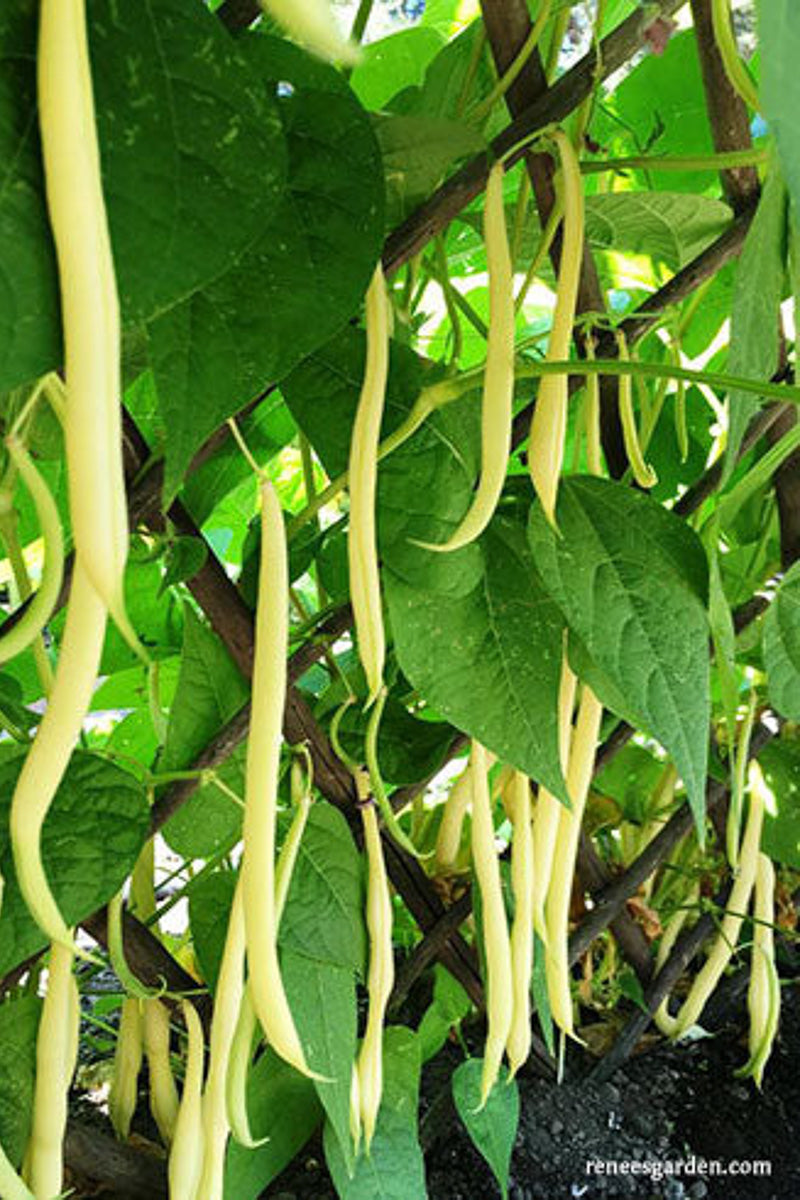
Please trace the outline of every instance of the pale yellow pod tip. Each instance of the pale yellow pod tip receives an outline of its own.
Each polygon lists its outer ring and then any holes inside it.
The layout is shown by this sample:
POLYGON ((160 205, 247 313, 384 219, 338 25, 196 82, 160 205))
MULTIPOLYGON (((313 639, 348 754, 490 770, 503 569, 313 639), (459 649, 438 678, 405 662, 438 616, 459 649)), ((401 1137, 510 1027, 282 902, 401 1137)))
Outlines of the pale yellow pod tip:
POLYGON ((335 20, 329 0, 259 0, 262 9, 278 23, 282 29, 314 55, 326 61, 353 67, 361 61, 362 53, 361 48, 341 33, 335 20))

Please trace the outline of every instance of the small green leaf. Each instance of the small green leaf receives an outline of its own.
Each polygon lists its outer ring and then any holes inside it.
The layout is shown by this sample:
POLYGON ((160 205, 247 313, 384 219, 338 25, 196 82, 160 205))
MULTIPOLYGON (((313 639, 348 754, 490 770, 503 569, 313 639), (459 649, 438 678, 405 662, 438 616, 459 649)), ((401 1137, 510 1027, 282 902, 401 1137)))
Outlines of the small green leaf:
POLYGON ((362 60, 352 73, 350 83, 357 97, 366 108, 376 110, 383 108, 394 95, 410 85, 423 83, 426 68, 442 46, 442 37, 433 30, 421 27, 399 31, 372 43, 365 48, 362 60))
POLYGON ((701 542, 689 527, 650 498, 617 482, 576 476, 562 482, 556 516, 559 530, 556 534, 536 505, 531 514, 529 532, 532 549, 541 577, 595 666, 587 677, 601 699, 636 726, 656 737, 672 756, 686 787, 698 826, 704 814, 710 695, 708 649, 708 567, 701 542))
POLYGON ((254 1149, 247 1149, 230 1139, 227 1152, 224 1189, 225 1200, 256 1200, 272 1180, 276 1178, 302 1148, 320 1123, 323 1112, 312 1081, 297 1072, 268 1048, 251 1070, 248 1082, 248 1109, 252 1134, 257 1139, 266 1138, 264 1144, 254 1149))
POLYGON ((353 1170, 354 1158, 350 1126, 351 1075, 357 1047, 357 1015, 354 969, 319 961, 285 949, 281 956, 281 967, 288 1000, 309 1066, 324 1078, 314 1081, 317 1093, 336 1136, 349 1174, 353 1170))
POLYGON ((0 1006, 0 1144, 17 1170, 22 1160, 29 1136, 32 1110, 36 1060, 36 1040, 41 1009, 41 999, 32 995, 19 995, 5 1000, 0 1006))
MULTIPOLYGON (((45 870, 60 910, 70 926, 97 910, 118 892, 135 863, 149 829, 149 809, 144 789, 133 776, 96 754, 75 752, 45 820, 42 833, 42 853, 45 870)), ((46 945, 46 940, 28 913, 16 881, 8 828, 9 805, 24 760, 18 757, 0 764, 0 875, 6 881, 0 918, 0 976, 46 945)))
POLYGON ((586 237, 593 248, 612 250, 628 254, 643 254, 677 271, 709 245, 729 224, 732 215, 729 207, 720 201, 703 195, 662 192, 621 191, 587 197, 586 209, 586 237))
POLYGON ((453 1074, 452 1081, 453 1096, 457 1111, 473 1143, 491 1168, 501 1189, 503 1197, 507 1197, 510 1162, 519 1120, 520 1102, 516 1080, 509 1080, 507 1068, 502 1068, 498 1081, 493 1088, 484 1107, 480 1108, 483 1060, 473 1058, 462 1063, 453 1074))
POLYGON ((800 563, 795 563, 784 577, 765 615, 763 630, 763 652, 770 700, 779 713, 791 720, 800 720, 800 563))
POLYGON ((426 1200, 424 1164, 417 1134, 418 1091, 421 1061, 417 1036, 405 1027, 395 1026, 385 1030, 383 1049, 383 1097, 369 1157, 363 1151, 356 1162, 353 1175, 349 1176, 338 1140, 329 1124, 325 1125, 324 1136, 325 1157, 340 1200, 426 1200))
POLYGON ((434 992, 432 1002, 426 1011, 418 1028, 418 1033, 423 1063, 433 1057, 443 1046, 452 1028, 460 1023, 470 1010, 472 1004, 462 986, 440 964, 436 964, 434 971, 434 992))

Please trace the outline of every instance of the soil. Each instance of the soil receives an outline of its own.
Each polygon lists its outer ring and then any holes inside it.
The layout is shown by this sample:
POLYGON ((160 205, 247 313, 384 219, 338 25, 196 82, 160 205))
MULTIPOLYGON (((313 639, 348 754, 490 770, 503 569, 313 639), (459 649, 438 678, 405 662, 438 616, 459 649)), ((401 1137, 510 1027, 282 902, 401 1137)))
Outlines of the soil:
MULTIPOLYGON (((521 1118, 511 1166, 509 1200, 635 1197, 639 1200, 786 1200, 800 1196, 800 989, 795 985, 785 990, 781 1032, 759 1093, 750 1081, 736 1079, 733 1073, 746 1059, 743 1010, 713 1037, 676 1047, 662 1042, 631 1060, 608 1083, 596 1084, 589 1076, 595 1060, 574 1053, 565 1082, 559 1087, 526 1075, 520 1076, 521 1118), (650 1160, 649 1174, 602 1176, 588 1172, 587 1163, 643 1164, 650 1160), (769 1174, 758 1178, 751 1172, 755 1163, 766 1163, 769 1174)), ((432 1118, 422 1123, 429 1197, 433 1200, 491 1200, 501 1194, 489 1169, 473 1147, 446 1099, 446 1080, 461 1056, 450 1046, 425 1068, 422 1087, 423 1113, 434 1106, 432 1118)), ((311 1146, 265 1193, 275 1200, 336 1200, 317 1147, 311 1146)))

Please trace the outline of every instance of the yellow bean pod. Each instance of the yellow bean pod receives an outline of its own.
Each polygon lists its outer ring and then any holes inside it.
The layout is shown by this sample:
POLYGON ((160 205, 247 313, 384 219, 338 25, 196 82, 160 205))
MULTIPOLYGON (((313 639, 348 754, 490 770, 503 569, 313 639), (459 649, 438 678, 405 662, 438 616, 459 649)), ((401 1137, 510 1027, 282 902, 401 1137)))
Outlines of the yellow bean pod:
POLYGON ((481 1108, 485 1104, 497 1078, 512 1024, 514 999, 513 994, 511 948, 496 847, 487 772, 486 752, 480 744, 473 740, 470 765, 473 778, 472 854, 475 877, 480 891, 483 922, 486 969, 487 1011, 487 1033, 481 1084, 481 1108))
POLYGON ((382 688, 385 646, 376 532, 375 502, 377 486, 378 449, 389 367, 390 311, 382 269, 378 264, 368 290, 366 302, 366 327, 367 341, 365 373, 352 434, 349 461, 350 517, 348 536, 348 554, 351 597, 359 653, 366 677, 370 704, 377 698, 382 688))
POLYGON ((437 835, 435 854, 437 874, 447 874, 454 869, 458 856, 465 817, 472 800, 472 790, 470 769, 468 765, 452 786, 444 805, 441 821, 437 835))
POLYGON ((247 1080, 252 1058, 254 1039, 258 1029, 258 1022, 248 985, 244 987, 238 1017, 230 1049, 226 1085, 226 1112, 231 1134, 238 1143, 251 1149, 261 1145, 264 1139, 255 1139, 251 1133, 247 1105, 247 1080))
POLYGON ((208 1074, 202 1102, 203 1149, 202 1170, 194 1200, 222 1200, 223 1192, 225 1153, 229 1131, 226 1097, 226 1086, 231 1049, 244 992, 245 933, 241 877, 234 892, 225 943, 214 996, 214 1009, 211 1029, 208 1074))
MULTIPOLYGON (((620 421, 622 427, 624 444, 630 467, 635 481, 641 488, 650 489, 657 484, 658 478, 654 470, 646 462, 641 448, 633 406, 632 379, 630 374, 624 374, 618 378, 618 401, 620 421)), ((616 330, 616 336, 619 360, 623 362, 630 361, 626 338, 622 330, 616 330)))
POLYGON ((367 804, 361 809, 368 866, 368 877, 366 910, 370 949, 368 980, 369 1003, 366 1028, 358 1058, 358 1096, 361 1128, 367 1153, 369 1152, 377 1121, 382 1095, 383 1063, 383 1023, 394 980, 394 968, 392 938, 392 906, 377 817, 374 804, 367 804))
POLYGON ((765 805, 765 785, 757 763, 751 762, 749 771, 750 787, 750 808, 738 860, 738 871, 727 904, 727 909, 719 931, 705 962, 693 981, 692 987, 677 1016, 674 1037, 680 1037, 699 1021, 706 1003, 715 989, 736 947, 744 916, 749 904, 755 881, 765 805))
POLYGON ((53 943, 50 954, 47 989, 42 1009, 36 1045, 36 1069, 31 1134, 26 1158, 31 1189, 38 1200, 48 1200, 61 1194, 63 1182, 63 1141, 66 1128, 68 1092, 74 1067, 75 1050, 77 1045, 76 1025, 75 984, 72 972, 74 955, 70 944, 53 943))
POLYGON ((511 448, 513 411, 515 314, 512 264, 507 234, 503 196, 504 167, 500 161, 491 168, 487 185, 484 218, 484 227, 489 289, 489 325, 481 411, 481 472, 478 486, 470 508, 458 528, 444 544, 421 543, 428 549, 439 551, 453 551, 470 543, 482 533, 493 516, 505 481, 511 448))
POLYGON ((143 1001, 143 1043, 148 1066, 150 1110, 165 1146, 169 1147, 173 1139, 179 1106, 179 1100, 170 1060, 170 1021, 169 1010, 159 999, 152 997, 143 1001))
POLYGON ((775 870, 769 857, 760 851, 757 864, 753 910, 754 932, 748 1000, 750 1019, 749 1041, 750 1059, 737 1074, 752 1076, 757 1087, 761 1089, 764 1070, 772 1050, 779 1022, 781 1001, 780 984, 774 960, 775 882, 775 870))
POLYGON ((71 936, 50 889, 41 859, 41 830, 52 800, 64 774, 90 704, 98 672, 106 625, 106 610, 78 559, 75 564, 66 621, 52 693, 32 746, 24 762, 12 799, 10 814, 11 840, 18 882, 30 914, 52 941, 71 945, 71 936))
POLYGON ((547 937, 545 966, 549 1000, 553 1020, 566 1035, 574 1036, 573 1015, 568 953, 569 909, 583 813, 591 781, 603 706, 588 686, 584 684, 571 746, 567 778, 567 788, 572 806, 571 811, 562 805, 545 911, 547 937))
POLYGON ((130 1132, 130 1124, 136 1107, 139 1076, 143 1057, 143 1023, 141 1003, 136 997, 127 996, 123 1001, 114 1059, 113 1077, 108 1100, 110 1118, 117 1137, 126 1141, 130 1132))
MULTIPOLYGON (((584 224, 584 203, 580 166, 572 143, 565 133, 558 129, 554 135, 560 158, 564 205, 563 238, 555 308, 546 361, 568 360, 576 309, 583 250, 584 224)), ((566 432, 568 400, 568 376, 564 374, 542 376, 540 382, 531 427, 528 456, 529 471, 547 519, 554 525, 558 485, 562 465, 566 432)))
POLYGON ((111 246, 102 188, 84 0, 41 0, 38 61, 38 101, 48 207, 56 249, 60 278, 67 398, 64 424, 72 527, 76 551, 91 582, 129 642, 139 647, 124 608, 123 576, 128 550, 128 525, 123 466, 120 395, 121 363, 120 317, 111 246))
MULTIPOLYGON (((541 941, 546 944, 547 934, 545 907, 563 804, 546 789, 540 787, 538 794, 533 825, 534 848, 533 853, 536 868, 533 887, 533 917, 535 930, 541 941)), ((560 761, 565 778, 567 774, 572 730, 572 721, 577 680, 569 665, 565 654, 563 658, 558 701, 558 728, 560 761)))
POLYGON ((515 910, 511 933, 511 953, 513 1000, 513 1015, 506 1048, 512 1077, 527 1060, 531 1045, 531 1011, 530 994, 534 941, 532 896, 535 872, 531 809, 530 782, 522 772, 515 771, 506 792, 513 823, 511 866, 511 876, 515 910))
POLYGON ((195 1200, 203 1164, 204 1134, 202 1115, 202 1094, 204 1046, 203 1031, 197 1011, 191 1003, 183 999, 181 1005, 188 1032, 188 1046, 184 1084, 175 1127, 168 1165, 169 1195, 171 1200, 195 1200))
POLYGON ((8 661, 28 647, 38 636, 52 614, 60 591, 63 577, 64 549, 62 527, 55 502, 48 487, 22 442, 15 436, 9 436, 5 442, 10 457, 31 496, 45 543, 45 558, 40 585, 21 618, 11 630, 0 638, 0 663, 8 661))
POLYGON ((277 1054, 303 1073, 311 1076, 283 987, 277 945, 279 919, 276 901, 275 849, 278 781, 287 680, 288 622, 288 565, 282 510, 272 485, 265 478, 261 484, 261 547, 252 698, 251 734, 247 750, 244 831, 244 850, 241 869, 248 966, 252 1001, 266 1037, 277 1054))
MULTIPOLYGON (((686 898, 684 906, 676 910, 669 922, 659 944, 656 960, 656 973, 659 972, 669 957, 681 933, 692 910, 699 902, 699 884, 695 884, 686 898)), ((654 1021, 661 1032, 671 1038, 675 1036, 676 1018, 669 1014, 668 998, 666 996, 654 1014, 654 1021)))

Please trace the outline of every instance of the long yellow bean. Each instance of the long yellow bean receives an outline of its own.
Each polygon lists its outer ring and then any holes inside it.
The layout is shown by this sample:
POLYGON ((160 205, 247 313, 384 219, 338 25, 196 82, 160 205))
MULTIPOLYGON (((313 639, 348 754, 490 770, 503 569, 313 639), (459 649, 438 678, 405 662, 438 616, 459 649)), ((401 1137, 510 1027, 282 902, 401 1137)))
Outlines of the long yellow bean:
POLYGON ((507 788, 513 823, 511 873, 515 910, 511 933, 511 950, 513 1001, 513 1015, 506 1048, 512 1077, 527 1060, 531 1045, 531 1015, 530 994, 534 941, 532 897, 535 872, 531 811, 530 782, 522 772, 516 770, 507 788))
POLYGON ((513 1004, 511 949, 496 846, 487 773, 486 752, 480 744, 473 740, 470 764, 473 780, 472 855, 476 879, 480 891, 487 979, 487 1032, 481 1086, 481 1107, 485 1104, 498 1076, 501 1062, 512 1024, 513 1004))
POLYGON ((204 1042, 202 1026, 196 1010, 190 1002, 183 1000, 181 1005, 188 1032, 188 1046, 184 1084, 175 1127, 168 1165, 169 1195, 171 1200, 195 1200, 203 1163, 204 1135, 202 1115, 202 1093, 204 1042))
POLYGON ((546 947, 546 974, 549 1000, 553 1021, 570 1037, 574 1032, 568 956, 569 909, 583 812, 591 781, 603 706, 588 686, 584 684, 570 751, 567 787, 572 806, 571 811, 562 806, 545 911, 547 936, 546 947))
POLYGON ((765 787, 758 765, 753 761, 750 766, 750 809, 738 861, 738 874, 731 890, 721 927, 703 966, 694 979, 690 992, 677 1015, 674 1036, 680 1037, 699 1020, 705 1006, 729 962, 738 941, 744 914, 747 910, 755 881, 765 803, 765 787))
POLYGON ((368 290, 366 304, 366 323, 367 341, 365 373, 352 435, 349 462, 349 484, 351 500, 348 549, 351 596, 359 653, 366 677, 370 704, 376 699, 382 686, 385 644, 376 535, 375 501, 377 485, 378 447, 389 366, 390 311, 382 269, 378 264, 368 290))
POLYGON ((38 59, 39 111, 48 206, 59 266, 64 337, 67 400, 64 427, 66 445, 71 520, 76 551, 93 586, 132 645, 139 645, 125 612, 122 581, 128 551, 128 526, 122 455, 120 391, 121 342, 119 308, 99 160, 84 0, 41 0, 38 59))
POLYGON ((228 923, 228 929, 214 997, 214 1010, 210 1038, 209 1067, 202 1105, 203 1141, 204 1146, 202 1169, 195 1200, 221 1200, 223 1191, 225 1152, 229 1129, 226 1100, 226 1085, 231 1048, 244 992, 245 932, 241 877, 235 891, 228 923))
POLYGON ((430 550, 451 551, 467 545, 481 534, 493 516, 505 481, 511 447, 513 410, 515 313, 513 283, 513 270, 507 235, 503 194, 504 167, 499 161, 492 167, 487 184, 484 223, 489 292, 489 328, 482 397, 481 468, 480 480, 470 508, 458 528, 444 544, 421 543, 430 550))
MULTIPOLYGON (((584 220, 584 204, 580 166, 570 139, 560 129, 553 134, 560 156, 564 202, 563 239, 556 302, 546 361, 554 362, 568 359, 575 315, 583 250, 584 220)), ((531 427, 528 456, 529 471, 544 512, 549 521, 554 524, 558 484, 561 470, 566 432, 568 397, 568 374, 543 376, 540 382, 531 427)))
POLYGON ((74 956, 70 941, 67 946, 53 942, 50 955, 47 990, 42 1010, 37 1038, 35 1083, 31 1132, 27 1158, 31 1189, 38 1200, 50 1200, 62 1192, 63 1141, 66 1128, 68 1092, 74 1065, 74 1054, 77 1041, 74 1027, 77 1018, 72 970, 74 956))
POLYGON ((152 997, 143 1001, 143 1042, 148 1065, 150 1104, 151 1112, 165 1146, 169 1147, 173 1139, 179 1106, 179 1100, 170 1060, 170 1021, 169 1010, 159 999, 152 997))
POLYGON ((53 798, 65 771, 89 706, 99 667, 106 624, 106 610, 78 559, 75 564, 70 599, 54 685, 45 714, 19 776, 12 800, 10 814, 11 841, 19 886, 31 915, 51 940, 69 945, 71 937, 48 883, 41 858, 41 829, 53 798))
MULTIPOLYGON (((533 888, 533 911, 534 927, 539 938, 546 944, 547 936, 545 906, 563 804, 546 789, 539 787, 533 826, 535 874, 533 888)), ((572 721, 577 680, 568 663, 566 653, 563 657, 558 702, 558 728, 560 761, 565 778, 567 774, 572 730, 572 721)))
POLYGON ((262 534, 253 678, 251 732, 247 753, 242 880, 246 938, 251 994, 256 1013, 267 1038, 276 1053, 304 1074, 311 1075, 286 997, 278 957, 278 917, 276 905, 275 841, 278 781, 287 677, 286 660, 288 648, 288 567, 284 526, 280 505, 272 485, 264 478, 261 484, 261 524, 262 534))
POLYGON ((133 996, 127 996, 123 1001, 114 1059, 113 1077, 108 1100, 111 1121, 118 1138, 125 1141, 129 1136, 131 1120, 136 1108, 139 1076, 143 1057, 143 1023, 141 1001, 133 996))
POLYGON ((383 1023, 394 980, 392 936, 392 906, 377 817, 374 804, 367 804, 361 809, 368 866, 367 904, 366 908, 370 947, 368 982, 369 1002, 367 1024, 358 1059, 358 1091, 361 1123, 367 1154, 373 1138, 382 1096, 383 1060, 383 1023))
POLYGON ((750 1059, 737 1074, 752 1076, 757 1087, 761 1087, 765 1067, 771 1053, 778 1026, 780 1013, 780 985, 774 960, 775 874, 773 864, 767 855, 760 851, 757 865, 753 914, 754 920, 754 933, 748 1001, 750 1020, 749 1041, 750 1059))

